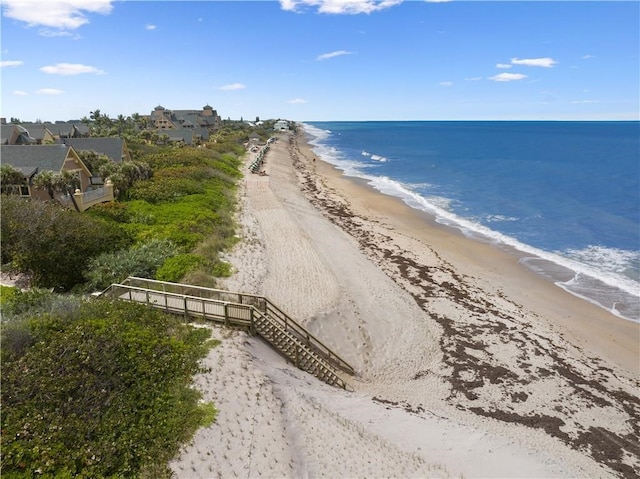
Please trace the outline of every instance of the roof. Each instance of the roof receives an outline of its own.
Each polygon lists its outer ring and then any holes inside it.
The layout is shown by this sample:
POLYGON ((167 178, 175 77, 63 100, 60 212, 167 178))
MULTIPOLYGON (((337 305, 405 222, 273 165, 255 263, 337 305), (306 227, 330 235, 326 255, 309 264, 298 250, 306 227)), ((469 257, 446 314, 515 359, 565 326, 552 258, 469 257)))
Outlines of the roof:
POLYGON ((18 125, 14 124, 1 124, 1 139, 0 144, 4 145, 8 143, 11 139, 15 131, 22 139, 17 139, 17 144, 27 144, 36 142, 35 138, 30 137, 28 132, 22 127, 18 125))
POLYGON ((56 121, 55 124, 45 123, 45 126, 55 135, 68 137, 73 133, 74 127, 81 135, 88 135, 90 131, 89 126, 81 122, 71 121, 68 122, 56 121))
POLYGON ((158 134, 162 135, 166 134, 171 141, 184 141, 184 144, 191 145, 193 141, 194 134, 192 129, 187 128, 185 129, 161 130, 156 130, 158 134))
POLYGON ((47 132, 52 136, 51 130, 48 130, 47 125, 39 123, 22 123, 18 125, 28 131, 29 136, 38 140, 43 140, 47 132))
POLYGON ((49 171, 60 172, 68 155, 70 147, 65 145, 34 145, 30 146, 14 145, 2 145, 0 152, 3 163, 10 165, 26 174, 36 169, 40 172, 45 171, 49 171))
POLYGON ((125 143, 123 139, 118 137, 95 137, 93 138, 66 138, 56 141, 56 143, 63 143, 71 146, 77 151, 92 151, 106 156, 116 163, 120 163, 125 155, 125 143))

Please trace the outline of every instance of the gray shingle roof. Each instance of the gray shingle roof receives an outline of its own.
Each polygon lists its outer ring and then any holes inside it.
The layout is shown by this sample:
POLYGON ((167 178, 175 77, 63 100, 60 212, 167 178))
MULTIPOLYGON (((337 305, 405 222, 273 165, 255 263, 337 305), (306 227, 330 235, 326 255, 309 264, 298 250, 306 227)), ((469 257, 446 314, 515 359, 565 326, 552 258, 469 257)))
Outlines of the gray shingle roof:
POLYGON ((185 144, 190 145, 193 143, 193 130, 188 128, 184 129, 174 129, 160 130, 156 130, 159 135, 166 134, 171 141, 183 141, 185 144))
POLYGON ((57 143, 64 143, 73 147, 77 151, 93 151, 99 154, 105 155, 116 163, 120 163, 123 159, 125 148, 124 140, 122 138, 114 137, 100 137, 98 138, 66 138, 55 141, 57 143))
POLYGON ((27 130, 30 137, 34 138, 41 141, 43 140, 47 132, 52 136, 53 136, 52 132, 43 124, 35 123, 22 123, 18 126, 20 126, 27 130))
POLYGON ((89 126, 86 125, 80 122, 71 121, 67 122, 58 121, 54 124, 50 123, 43 124, 56 136, 65 137, 73 136, 75 130, 82 135, 89 135, 89 126))
POLYGON ((8 144, 14 134, 14 129, 18 137, 15 139, 16 143, 14 144, 25 144, 36 143, 36 139, 29 136, 29 133, 22 127, 18 125, 12 124, 2 124, 1 127, 1 139, 0 144, 4 145, 8 144))
POLYGON ((2 163, 10 165, 19 170, 28 176, 33 173, 36 168, 38 172, 47 171, 61 172, 69 147, 65 145, 34 145, 30 146, 10 145, 2 145, 0 148, 0 154, 2 159, 2 163))

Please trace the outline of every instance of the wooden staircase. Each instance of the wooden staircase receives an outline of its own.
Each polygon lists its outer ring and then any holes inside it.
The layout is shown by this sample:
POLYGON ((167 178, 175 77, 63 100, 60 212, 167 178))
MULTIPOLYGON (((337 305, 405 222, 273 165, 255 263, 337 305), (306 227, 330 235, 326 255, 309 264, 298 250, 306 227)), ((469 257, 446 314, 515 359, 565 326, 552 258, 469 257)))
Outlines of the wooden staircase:
POLYGON ((317 354, 297 337, 283 329, 278 323, 273 321, 267 315, 259 315, 254 322, 255 326, 256 332, 268 342, 277 350, 286 357, 297 367, 313 375, 326 383, 346 389, 347 385, 344 380, 337 375, 335 369, 326 361, 317 354))
POLYGON ((340 376, 338 370, 354 376, 354 369, 298 323, 292 319, 265 297, 176 283, 165 282, 134 277, 130 277, 120 284, 113 284, 103 292, 100 296, 148 304, 171 313, 182 315, 186 318, 197 317, 230 326, 243 328, 262 337, 275 349, 300 369, 309 373, 331 385, 347 389, 349 385, 340 376))

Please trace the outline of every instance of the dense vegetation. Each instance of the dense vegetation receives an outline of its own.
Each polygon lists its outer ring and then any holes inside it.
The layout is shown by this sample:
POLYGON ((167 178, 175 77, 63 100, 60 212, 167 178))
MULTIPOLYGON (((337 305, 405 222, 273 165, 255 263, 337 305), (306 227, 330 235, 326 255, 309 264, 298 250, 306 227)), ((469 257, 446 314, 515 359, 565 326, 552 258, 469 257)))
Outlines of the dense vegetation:
POLYGON ((12 196, 6 196, 0 203, 2 255, 3 264, 10 262, 12 269, 19 271, 29 271, 33 276, 33 284, 37 286, 52 287, 67 290, 84 280, 83 274, 87 265, 87 259, 106 252, 119 250, 132 244, 132 237, 122 228, 115 224, 86 215, 79 214, 55 204, 12 196))
POLYGON ((73 296, 62 297, 38 289, 28 292, 2 287, 3 328, 2 333, 2 477, 91 477, 170 477, 167 462, 198 427, 211 423, 215 417, 215 408, 210 404, 199 404, 201 394, 190 387, 192 375, 199 370, 198 362, 213 344, 207 341, 209 329, 193 328, 181 323, 178 318, 141 305, 103 300, 86 301, 73 296))
MULTIPOLYGON (((168 478, 167 462, 198 427, 216 419, 214 405, 200 403, 200 394, 190 387, 193 374, 199 370, 198 362, 213 344, 206 329, 190 327, 174 317, 140 305, 87 298, 82 294, 103 289, 132 275, 215 287, 215 277, 229 275, 231 266, 220 260, 220 253, 235 242, 235 195, 246 141, 251 130, 240 122, 227 122, 210 143, 199 148, 158 147, 145 131, 136 132, 134 117, 110 119, 96 110, 89 120, 95 136, 119 134, 127 139, 134 161, 115 168, 98 155, 81 154, 93 172, 113 180, 119 201, 93 207, 81 214, 56 204, 3 196, 0 204, 3 271, 30 274, 34 288, 27 292, 0 286, 2 385, 2 477, 79 477, 168 478), (52 291, 76 293, 62 295, 52 291)), ((40 180, 52 193, 71 180, 54 176, 40 180)), ((1 169, 2 182, 14 182, 15 171, 1 169)))
MULTIPOLYGON (((115 165, 102 156, 91 152, 80 152, 80 156, 94 172, 113 182, 118 198, 117 202, 97 205, 80 215, 65 209, 55 202, 45 203, 4 196, 1 206, 2 225, 1 232, 3 269, 31 274, 34 286, 66 291, 100 290, 131 275, 175 281, 182 280, 204 286, 215 286, 215 277, 229 274, 231 267, 218 259, 220 252, 232 246, 235 240, 234 214, 236 185, 241 175, 240 167, 245 150, 243 145, 252 130, 243 123, 230 122, 206 145, 196 148, 184 148, 151 144, 142 140, 140 133, 131 139, 130 151, 136 160, 115 165)), ((94 128, 98 133, 134 132, 129 121, 111 120, 97 112, 94 128)), ((39 179, 42 186, 53 194, 71 180, 54 176, 39 179)), ((3 166, 1 174, 3 182, 13 182, 15 172, 3 166)), ((263 137, 268 137, 266 130, 259 130, 263 137)))

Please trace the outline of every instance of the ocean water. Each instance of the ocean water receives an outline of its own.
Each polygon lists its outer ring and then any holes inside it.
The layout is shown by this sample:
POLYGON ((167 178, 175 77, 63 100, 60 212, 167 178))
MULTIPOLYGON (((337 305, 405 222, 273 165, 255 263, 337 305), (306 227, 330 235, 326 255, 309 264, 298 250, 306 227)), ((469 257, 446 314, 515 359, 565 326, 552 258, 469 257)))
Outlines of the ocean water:
POLYGON ((517 251, 524 265, 568 291, 626 319, 640 323, 640 122, 510 122, 464 121, 458 122, 412 121, 408 122, 304 122, 303 126, 315 153, 348 175, 362 178, 381 192, 399 197, 412 207, 434 215, 439 222, 461 230, 464 234, 480 241, 488 241, 508 251, 517 251))

